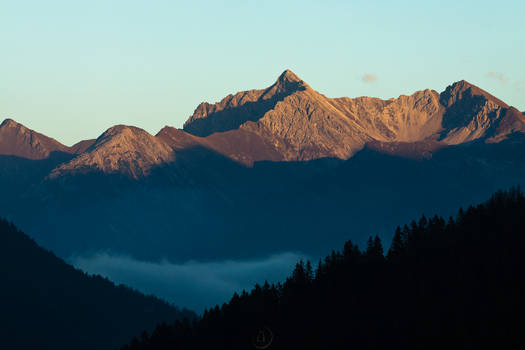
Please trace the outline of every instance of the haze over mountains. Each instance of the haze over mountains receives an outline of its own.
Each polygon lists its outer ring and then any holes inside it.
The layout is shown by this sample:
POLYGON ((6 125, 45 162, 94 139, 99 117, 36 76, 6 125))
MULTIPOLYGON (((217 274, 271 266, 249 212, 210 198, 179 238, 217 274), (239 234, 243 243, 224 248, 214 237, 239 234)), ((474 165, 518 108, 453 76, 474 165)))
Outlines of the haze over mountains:
POLYGON ((4 194, 0 202, 0 213, 12 219, 42 245, 64 258, 107 251, 146 260, 167 259, 171 261, 247 259, 294 251, 318 258, 349 239, 359 243, 371 234, 385 235, 397 225, 422 214, 452 214, 459 206, 483 201, 495 190, 525 183, 525 115, 481 89, 464 81, 454 83, 441 93, 427 89, 387 100, 369 97, 347 98, 329 98, 316 91, 292 72, 286 70, 271 87, 231 94, 216 104, 201 103, 181 129, 166 126, 155 136, 135 126, 118 125, 109 129, 95 140, 86 140, 69 147, 7 119, 0 127, 0 188, 4 194))

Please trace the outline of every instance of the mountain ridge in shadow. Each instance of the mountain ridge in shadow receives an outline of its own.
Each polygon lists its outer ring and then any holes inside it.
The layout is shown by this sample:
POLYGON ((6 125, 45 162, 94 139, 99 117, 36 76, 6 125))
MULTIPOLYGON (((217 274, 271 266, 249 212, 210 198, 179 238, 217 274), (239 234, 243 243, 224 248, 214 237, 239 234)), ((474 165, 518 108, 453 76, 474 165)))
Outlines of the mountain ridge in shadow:
POLYGON ((0 238, 2 242, 0 250, 0 267, 2 282, 0 302, 2 310, 0 317, 0 331, 3 347, 13 349, 99 349, 113 349, 118 346, 132 334, 154 327, 161 322, 172 322, 183 317, 194 318, 195 314, 186 310, 180 310, 152 296, 146 296, 122 285, 118 286, 99 276, 90 276, 70 266, 50 252, 41 248, 32 240, 13 225, 0 218, 0 238))

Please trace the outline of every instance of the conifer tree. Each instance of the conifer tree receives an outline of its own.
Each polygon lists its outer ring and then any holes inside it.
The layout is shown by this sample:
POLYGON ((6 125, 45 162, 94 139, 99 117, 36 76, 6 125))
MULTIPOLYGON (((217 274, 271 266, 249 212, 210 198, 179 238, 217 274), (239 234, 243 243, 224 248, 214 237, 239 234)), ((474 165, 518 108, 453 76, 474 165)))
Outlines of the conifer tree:
POLYGON ((388 260, 391 260, 396 259, 401 256, 405 248, 405 241, 400 227, 398 226, 396 229, 392 242, 392 243, 387 255, 388 260))

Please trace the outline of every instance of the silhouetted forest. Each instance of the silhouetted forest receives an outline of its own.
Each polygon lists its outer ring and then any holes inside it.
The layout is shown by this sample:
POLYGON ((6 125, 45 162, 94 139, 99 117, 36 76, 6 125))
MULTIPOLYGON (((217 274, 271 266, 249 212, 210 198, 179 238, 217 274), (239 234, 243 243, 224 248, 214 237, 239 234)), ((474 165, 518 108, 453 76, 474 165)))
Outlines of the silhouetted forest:
MULTIPOLYGON (((249 293, 235 294, 229 303, 205 312, 203 317, 193 322, 185 321, 161 325, 150 334, 144 333, 122 348, 126 350, 203 349, 369 349, 408 349, 451 348, 474 349, 491 346, 497 349, 523 343, 522 317, 525 311, 523 303, 524 277, 523 251, 525 240, 525 197, 518 188, 505 192, 497 192, 487 203, 459 211, 455 218, 425 217, 396 229, 391 247, 385 256, 379 237, 370 238, 364 252, 349 240, 340 252, 335 251, 315 266, 308 262, 299 262, 292 274, 282 285, 256 285, 249 293)), ((322 231, 317 238, 322 239, 322 231)))
POLYGON ((115 349, 144 329, 152 329, 162 322, 174 322, 178 319, 188 318, 193 319, 194 313, 184 310, 180 310, 152 296, 147 296, 123 286, 116 286, 108 280, 99 276, 89 276, 67 264, 52 253, 44 250, 12 224, 0 218, 0 349, 32 350, 39 349, 61 350, 82 349, 115 349))

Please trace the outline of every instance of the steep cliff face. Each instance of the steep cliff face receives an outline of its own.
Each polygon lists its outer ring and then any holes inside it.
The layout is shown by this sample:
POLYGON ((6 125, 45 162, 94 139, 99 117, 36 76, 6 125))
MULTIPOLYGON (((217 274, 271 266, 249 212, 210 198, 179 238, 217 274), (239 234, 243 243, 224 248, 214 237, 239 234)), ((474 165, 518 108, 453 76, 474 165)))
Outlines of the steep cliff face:
MULTIPOLYGON (((384 100, 369 97, 349 98, 329 98, 317 92, 293 73, 287 69, 272 86, 264 90, 253 90, 231 95, 214 105, 201 104, 185 124, 184 130, 194 135, 205 136, 228 131, 230 139, 242 129, 262 138, 283 160, 307 160, 329 157, 348 159, 368 143, 380 144, 395 143, 414 143, 437 146, 432 140, 445 145, 454 145, 482 138, 492 142, 497 142, 513 132, 525 130, 525 122, 521 113, 488 93, 464 81, 458 82, 450 86, 441 94, 429 89, 406 96, 384 100)), ((386 147, 392 151, 400 147, 386 147)))
POLYGON ((66 146, 53 139, 27 128, 23 125, 16 122, 10 119, 5 119, 0 126, 0 155, 5 155, 37 160, 48 158, 52 152, 59 152, 70 153, 70 149, 66 146))
POLYGON ((196 109, 193 115, 188 119, 184 125, 184 130, 197 136, 207 136, 215 132, 221 132, 236 129, 241 125, 249 121, 257 121, 269 111, 274 108, 276 104, 287 96, 299 91, 305 90, 308 86, 294 74, 290 71, 285 71, 278 79, 275 84, 266 89, 245 91, 232 95, 226 97, 218 103, 212 105, 207 103, 201 103, 196 109))
POLYGON ((153 167, 172 161, 174 158, 174 151, 168 144, 143 130, 135 127, 129 126, 119 125, 109 129, 105 132, 82 154, 67 163, 63 164, 57 168, 50 174, 50 178, 55 178, 65 174, 72 174, 95 170, 111 174, 121 174, 131 178, 138 179, 148 175, 153 167))

